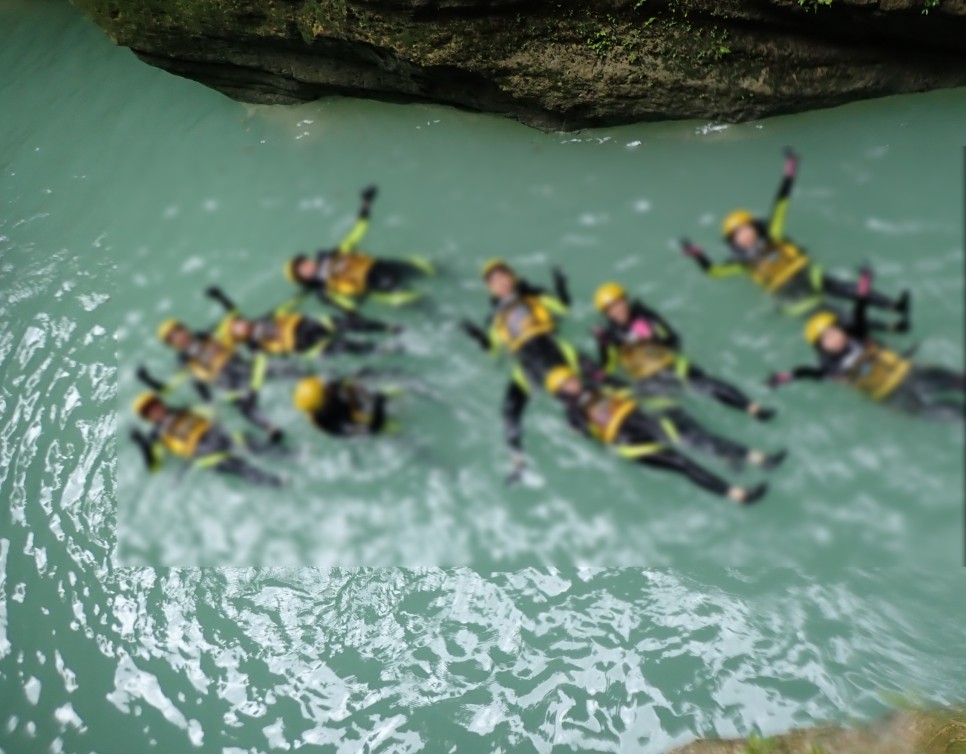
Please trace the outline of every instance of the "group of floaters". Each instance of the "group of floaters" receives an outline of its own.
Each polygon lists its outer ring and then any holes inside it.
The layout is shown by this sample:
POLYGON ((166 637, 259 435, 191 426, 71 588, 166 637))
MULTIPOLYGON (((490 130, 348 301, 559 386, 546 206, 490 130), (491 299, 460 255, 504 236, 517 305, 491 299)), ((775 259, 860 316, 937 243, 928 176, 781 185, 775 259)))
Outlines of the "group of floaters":
MULTIPOLYGON (((419 301, 423 294, 411 282, 436 274, 432 264, 421 258, 398 260, 378 259, 357 249, 367 230, 375 187, 365 189, 357 222, 339 247, 293 258, 285 266, 286 277, 301 290, 295 298, 258 319, 246 317, 221 289, 213 287, 206 291, 228 314, 212 331, 194 331, 180 321, 166 320, 157 331, 161 341, 175 351, 182 370, 163 383, 141 366, 137 376, 153 390, 138 397, 133 408, 151 429, 131 432, 150 469, 158 468, 165 450, 198 466, 232 474, 254 484, 281 485, 283 479, 248 462, 246 453, 284 452, 284 433, 258 408, 259 391, 267 378, 297 378, 292 402, 320 430, 337 438, 375 435, 390 428, 387 392, 365 385, 366 369, 346 378, 326 380, 314 373, 313 358, 343 353, 369 354, 383 349, 363 336, 396 333, 400 328, 361 315, 358 307, 371 298, 397 307, 419 301), (187 376, 206 403, 216 391, 265 435, 231 434, 202 409, 171 407, 163 396, 187 376), (339 313, 320 317, 299 313, 299 305, 312 293, 339 313)), ((481 275, 491 298, 491 310, 484 326, 464 320, 461 328, 486 351, 506 351, 515 363, 503 402, 504 433, 514 461, 507 482, 519 481, 525 469, 522 441, 522 418, 532 392, 540 389, 557 398, 571 427, 641 465, 680 473, 705 490, 747 506, 763 498, 767 484, 744 487, 731 484, 685 455, 683 449, 708 452, 739 468, 749 465, 770 471, 785 459, 785 451, 766 453, 709 432, 673 400, 682 387, 692 389, 763 422, 772 418, 776 411, 754 401, 737 387, 710 375, 684 355, 679 334, 655 309, 630 297, 619 282, 601 284, 593 299, 603 321, 595 330, 596 354, 581 353, 559 334, 558 321, 571 305, 566 277, 555 267, 552 292, 529 283, 501 258, 485 263, 481 275)), ((803 332, 820 363, 774 374, 766 382, 773 388, 796 379, 829 379, 849 385, 865 396, 908 412, 939 418, 964 418, 964 374, 943 367, 918 365, 873 337, 872 332, 908 332, 911 299, 908 290, 893 298, 872 289, 872 270, 863 267, 855 283, 830 276, 783 233, 787 207, 798 164, 797 154, 786 149, 784 174, 770 217, 764 221, 741 209, 727 215, 721 228, 731 256, 726 264, 714 264, 697 245, 683 238, 681 250, 713 278, 744 273, 795 316, 808 315, 803 332), (868 306, 892 312, 895 320, 885 323, 867 318, 868 306), (848 317, 828 304, 829 297, 852 301, 848 317)))

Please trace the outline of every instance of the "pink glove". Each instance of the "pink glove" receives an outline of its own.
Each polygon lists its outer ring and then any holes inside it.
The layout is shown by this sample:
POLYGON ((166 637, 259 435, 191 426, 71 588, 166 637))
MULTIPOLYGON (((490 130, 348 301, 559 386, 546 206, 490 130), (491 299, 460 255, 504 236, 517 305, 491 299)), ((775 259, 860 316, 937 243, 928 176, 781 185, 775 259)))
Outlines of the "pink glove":
POLYGON ((646 320, 640 319, 636 319, 631 326, 631 332, 640 339, 650 339, 653 335, 653 331, 650 325, 646 320))

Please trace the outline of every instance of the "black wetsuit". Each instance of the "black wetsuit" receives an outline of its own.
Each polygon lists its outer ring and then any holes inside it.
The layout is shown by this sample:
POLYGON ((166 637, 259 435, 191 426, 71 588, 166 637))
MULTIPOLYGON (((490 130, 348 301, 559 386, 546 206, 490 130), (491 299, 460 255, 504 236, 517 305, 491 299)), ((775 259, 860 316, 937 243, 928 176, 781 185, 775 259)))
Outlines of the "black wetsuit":
MULTIPOLYGON (((320 319, 301 315, 294 332, 293 352, 302 354, 313 351, 329 354, 364 354, 372 352, 377 346, 372 343, 345 338, 343 334, 349 332, 372 333, 394 331, 393 327, 385 323, 364 317, 356 312, 349 312, 342 316, 327 316, 320 319)), ((251 321, 252 331, 245 344, 251 351, 272 352, 265 344, 278 339, 278 316, 289 314, 288 305, 284 305, 276 310, 251 321)), ((242 316, 235 304, 219 287, 212 287, 206 290, 207 295, 220 303, 231 316, 242 316)))
MULTIPOLYGON (((636 300, 629 303, 630 311, 626 324, 619 324, 609 319, 604 327, 594 333, 597 337, 599 362, 602 368, 609 372, 617 365, 617 351, 623 346, 644 341, 655 343, 676 352, 681 348, 681 341, 677 332, 658 312, 636 300), (642 338, 638 331, 648 332, 649 336, 642 338)), ((713 398, 724 405, 747 412, 753 401, 735 386, 710 375, 681 355, 676 353, 674 363, 647 378, 638 381, 636 385, 645 394, 663 395, 677 390, 684 386, 692 388, 713 398)), ((760 412, 770 417, 772 411, 760 412)))
MULTIPOLYGON (((294 352, 301 354, 314 351, 330 355, 343 354, 359 355, 371 353, 377 348, 377 344, 346 337, 342 334, 350 331, 361 332, 387 332, 391 327, 380 322, 365 319, 357 314, 343 317, 329 317, 323 320, 303 315, 295 328, 294 337, 294 352)), ((264 333, 269 335, 276 326, 274 314, 253 321, 252 337, 245 344, 253 350, 264 350, 260 343, 264 333)))
MULTIPOLYGON (((235 453, 238 447, 229 434, 221 427, 213 424, 199 439, 193 455, 188 461, 204 463, 206 459, 222 455, 207 467, 219 472, 236 476, 251 484, 271 486, 281 486, 282 480, 278 477, 251 465, 235 453)), ((153 471, 159 469, 161 454, 158 448, 163 447, 161 428, 155 424, 147 435, 135 430, 131 436, 140 449, 147 468, 153 471)), ((174 416, 190 413, 184 409, 169 409, 174 416)))
MULTIPOLYGON (((964 392, 966 388, 966 375, 943 367, 912 365, 908 373, 896 390, 882 400, 886 403, 905 412, 941 419, 962 419, 964 415, 964 392)), ((831 354, 816 346, 819 362, 818 366, 801 366, 772 378, 772 385, 794 379, 824 380, 828 379, 848 381, 860 366, 870 346, 878 346, 871 336, 874 331, 892 330, 896 327, 872 321, 867 318, 868 300, 859 297, 854 305, 851 319, 839 317, 838 326, 849 336, 846 345, 840 352, 831 354)))
MULTIPOLYGON (((717 495, 726 496, 730 488, 728 483, 670 446, 666 434, 659 421, 639 411, 635 410, 624 420, 613 442, 614 447, 655 445, 653 451, 635 458, 636 462, 653 468, 671 471, 685 476, 695 484, 717 495)), ((578 396, 563 398, 568 423, 576 430, 589 437, 594 437, 587 413, 587 405, 597 397, 595 391, 587 389, 578 396)))
MULTIPOLYGON (((512 378, 506 388, 502 405, 502 413, 506 443, 515 451, 522 451, 522 418, 529 401, 533 385, 542 387, 549 371, 558 366, 573 366, 573 356, 568 356, 560 339, 553 332, 529 338, 513 355, 519 365, 525 379, 512 378)), ((489 351, 495 346, 488 332, 501 306, 506 306, 506 302, 491 296, 491 312, 485 329, 465 320, 462 324, 463 330, 480 345, 483 350, 489 351)), ((571 301, 566 278, 559 270, 554 270, 555 300, 564 308, 568 307, 571 301)), ((536 297, 547 298, 547 291, 524 280, 518 280, 513 298, 536 297)))
MULTIPOLYGON (((706 273, 714 277, 725 277, 738 272, 748 272, 754 269, 763 256, 769 254, 780 244, 790 242, 784 235, 784 224, 797 167, 797 156, 790 155, 794 162, 786 171, 775 197, 771 217, 755 221, 759 241, 753 249, 743 249, 729 240, 730 261, 722 264, 715 264, 699 249, 688 241, 684 242, 685 249, 706 273)), ((790 310, 800 313, 808 310, 808 301, 813 300, 812 306, 817 305, 822 294, 855 301, 860 295, 857 283, 837 278, 824 272, 821 267, 810 262, 774 291, 774 296, 789 305, 790 310), (795 305, 801 303, 807 304, 804 309, 795 305)), ((905 292, 897 300, 875 291, 869 291, 867 297, 872 305, 883 308, 903 312, 908 311, 909 299, 905 292)))
POLYGON ((386 396, 381 393, 370 393, 356 383, 346 380, 340 380, 327 385, 324 405, 310 417, 317 428, 333 436, 342 437, 377 434, 386 426, 386 396))

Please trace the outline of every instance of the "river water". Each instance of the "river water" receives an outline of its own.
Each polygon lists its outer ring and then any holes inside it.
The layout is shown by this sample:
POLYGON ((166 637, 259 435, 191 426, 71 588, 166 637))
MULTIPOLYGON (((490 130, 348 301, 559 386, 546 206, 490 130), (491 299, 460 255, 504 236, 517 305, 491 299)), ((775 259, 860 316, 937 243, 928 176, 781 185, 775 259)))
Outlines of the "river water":
MULTIPOLYGON (((141 64, 61 2, 5 2, 0 7, 0 638, 0 751, 252 751, 662 751, 700 735, 735 735, 880 714, 897 700, 964 700, 963 429, 896 416, 832 385, 792 385, 773 395, 761 383, 769 372, 810 359, 797 322, 782 315, 744 280, 709 281, 675 250, 683 232, 716 253, 719 218, 738 203, 765 212, 780 177, 782 147, 791 143, 803 155, 788 231, 839 273, 874 262, 879 288, 914 291, 914 331, 896 345, 920 344, 917 359, 963 368, 963 90, 894 98, 737 126, 690 122, 646 124, 571 134, 542 134, 501 119, 434 107, 334 99, 294 108, 249 107, 141 64), (271 463, 290 483, 280 492, 255 490, 199 471, 172 488, 172 469, 147 477, 127 436, 139 362, 164 375, 172 361, 152 335, 158 321, 174 314, 202 327, 218 314, 201 290, 215 281, 250 311, 266 311, 292 293, 280 273, 287 256, 336 242, 351 226, 360 187, 380 184, 367 246, 385 256, 426 255, 441 265, 426 304, 410 311, 370 310, 404 324, 403 353, 381 356, 377 367, 408 389, 394 404, 403 432, 371 443, 340 443, 315 435, 289 404, 287 384, 270 384, 263 405, 289 429, 296 456, 271 463), (626 466, 568 432, 551 401, 536 398, 525 422, 531 469, 524 485, 507 490, 498 410, 509 367, 479 354, 455 325, 487 310, 477 267, 499 254, 536 282, 548 282, 552 264, 567 270, 576 302, 564 332, 585 347, 595 320, 590 297, 598 282, 618 277, 678 325, 693 360, 779 408, 779 418, 763 426, 694 396, 685 404, 709 426, 758 446, 791 450, 763 505, 745 511, 696 492, 681 480, 626 466)), ((351 371, 359 361, 325 363, 326 374, 351 371)))

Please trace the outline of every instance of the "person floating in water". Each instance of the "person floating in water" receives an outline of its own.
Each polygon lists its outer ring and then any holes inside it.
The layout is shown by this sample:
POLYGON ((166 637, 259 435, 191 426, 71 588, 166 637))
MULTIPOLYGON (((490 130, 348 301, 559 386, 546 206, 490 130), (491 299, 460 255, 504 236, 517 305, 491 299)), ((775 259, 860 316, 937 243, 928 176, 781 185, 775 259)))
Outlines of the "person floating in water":
POLYGON ((819 358, 819 366, 802 366, 772 375, 767 382, 773 388, 797 379, 832 380, 848 385, 870 399, 882 402, 907 413, 942 419, 963 419, 966 394, 966 375, 942 367, 916 365, 908 358, 895 352, 870 336, 873 331, 896 329, 868 320, 866 310, 870 303, 865 292, 870 289, 871 273, 865 270, 860 277, 858 297, 849 320, 832 311, 822 311, 815 314, 807 321, 804 331, 805 340, 814 347, 819 358))
POLYGON ((229 314, 217 331, 232 343, 245 345, 253 352, 276 356, 297 354, 307 356, 346 354, 360 355, 373 352, 378 347, 375 343, 344 337, 347 332, 398 332, 400 328, 363 317, 353 311, 344 316, 316 318, 293 312, 294 301, 283 305, 268 314, 256 319, 246 319, 219 287, 209 287, 205 293, 224 307, 229 314))
MULTIPOLYGON (((253 424, 264 430, 275 440, 280 440, 284 433, 258 409, 258 394, 267 377, 289 377, 305 373, 295 364, 269 364, 265 354, 258 354, 253 361, 240 355, 232 343, 205 332, 194 333, 178 320, 168 319, 158 329, 158 338, 174 350, 183 369, 174 378, 174 383, 189 375, 193 378, 193 385, 204 401, 212 400, 212 386, 219 391, 253 424)), ((164 393, 172 387, 152 377, 145 368, 139 367, 137 376, 150 387, 164 393)))
MULTIPOLYGON (((790 149, 786 149, 785 169, 770 218, 766 220, 756 219, 748 210, 735 210, 725 218, 721 229, 732 259, 724 264, 713 264, 702 249, 687 239, 681 241, 682 252, 693 258, 708 275, 717 278, 744 273, 782 303, 789 314, 799 315, 815 309, 826 296, 855 300, 858 294, 855 284, 827 274, 807 256, 804 250, 785 237, 784 229, 789 200, 798 165, 798 156, 790 149)), ((905 290, 897 300, 871 290, 867 296, 871 305, 905 314, 909 312, 910 294, 905 290)))
POLYGON ((612 282, 600 286, 593 297, 595 306, 607 319, 605 327, 595 330, 598 347, 598 358, 601 368, 610 375, 620 369, 646 394, 668 394, 683 386, 692 388, 713 398, 726 406, 740 410, 762 421, 770 420, 776 412, 753 401, 736 387, 709 375, 680 353, 681 341, 674 329, 661 315, 638 300, 629 300, 624 287, 612 282))
POLYGON ((370 390, 354 379, 346 378, 326 382, 317 376, 303 378, 297 383, 293 395, 293 403, 297 409, 304 413, 319 430, 336 437, 355 437, 379 434, 390 429, 386 407, 388 396, 382 392, 370 390))
POLYGON ((659 421, 639 410, 637 401, 616 392, 586 386, 576 372, 566 367, 557 367, 549 372, 546 378, 546 390, 560 400, 564 407, 568 423, 580 433, 613 447, 619 455, 651 468, 671 471, 685 476, 694 484, 716 495, 727 497, 737 503, 747 505, 759 501, 767 491, 767 485, 762 483, 750 489, 731 485, 674 448, 672 442, 659 421))
POLYGON ((491 312, 485 327, 481 327, 468 320, 462 320, 461 327, 482 349, 491 353, 504 349, 517 361, 503 400, 503 414, 505 438, 514 456, 514 470, 507 481, 515 481, 523 470, 522 441, 519 430, 521 417, 528 403, 533 386, 543 387, 547 372, 558 366, 578 367, 578 356, 574 348, 557 336, 557 317, 567 313, 570 301, 566 278, 558 268, 553 271, 555 296, 519 277, 503 259, 492 259, 483 266, 482 276, 491 296, 491 312))
POLYGON ((301 287, 304 292, 315 292, 321 300, 349 310, 355 309, 359 302, 368 297, 386 304, 397 306, 414 302, 422 297, 421 293, 406 287, 415 277, 435 274, 434 267, 426 260, 416 257, 406 260, 394 260, 378 259, 356 249, 368 230, 371 204, 378 192, 375 186, 363 190, 361 208, 355 226, 336 249, 321 250, 312 258, 301 253, 285 264, 285 274, 289 281, 301 287))
MULTIPOLYGON (((156 393, 148 392, 138 397, 134 404, 134 412, 152 426, 147 435, 139 430, 132 430, 131 437, 141 450, 146 466, 153 472, 161 467, 165 451, 181 458, 198 468, 209 468, 222 473, 236 476, 251 484, 279 487, 284 483, 282 479, 251 465, 237 454, 242 446, 219 425, 200 413, 184 408, 170 408, 156 393)), ((250 439, 246 444, 248 450, 258 450, 250 439)))

